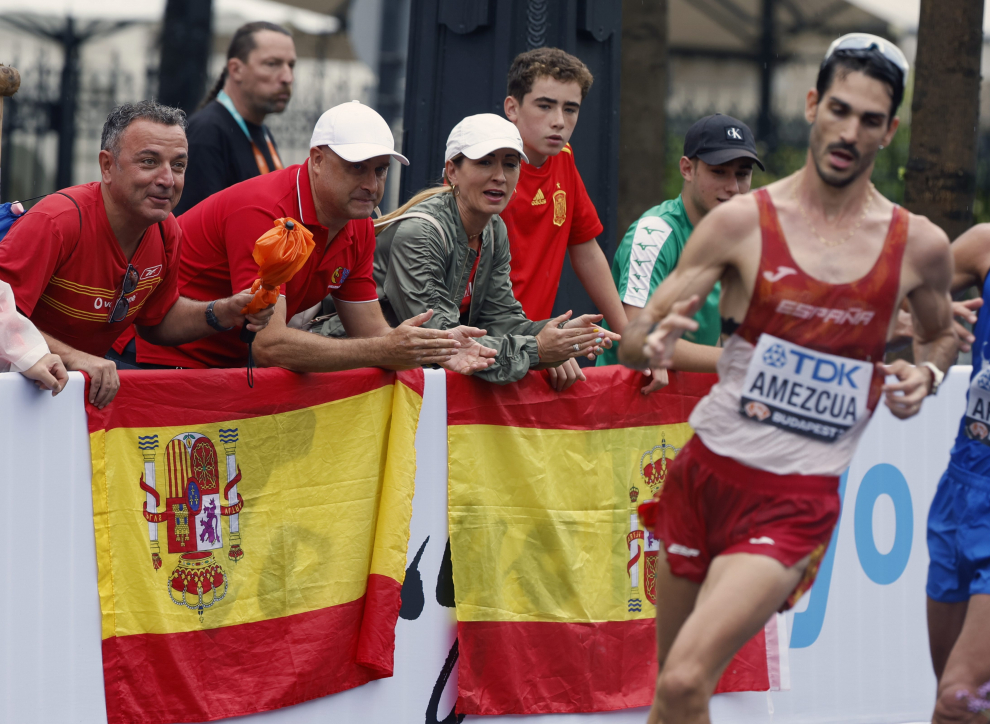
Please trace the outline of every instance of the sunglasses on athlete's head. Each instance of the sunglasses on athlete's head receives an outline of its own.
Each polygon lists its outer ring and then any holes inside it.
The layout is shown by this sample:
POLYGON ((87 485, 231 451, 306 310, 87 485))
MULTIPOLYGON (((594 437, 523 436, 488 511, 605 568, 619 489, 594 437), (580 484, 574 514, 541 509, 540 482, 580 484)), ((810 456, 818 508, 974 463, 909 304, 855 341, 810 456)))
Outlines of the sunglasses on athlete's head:
POLYGON ((823 64, 837 51, 843 51, 843 54, 856 55, 865 55, 874 50, 899 70, 901 75, 902 91, 906 86, 909 69, 909 64, 901 49, 889 41, 875 35, 863 33, 850 33, 835 40, 830 46, 824 57, 823 64))
POLYGON ((130 303, 127 297, 135 291, 139 281, 139 276, 137 270, 129 263, 121 285, 121 292, 108 318, 108 323, 115 323, 124 320, 128 314, 130 303))

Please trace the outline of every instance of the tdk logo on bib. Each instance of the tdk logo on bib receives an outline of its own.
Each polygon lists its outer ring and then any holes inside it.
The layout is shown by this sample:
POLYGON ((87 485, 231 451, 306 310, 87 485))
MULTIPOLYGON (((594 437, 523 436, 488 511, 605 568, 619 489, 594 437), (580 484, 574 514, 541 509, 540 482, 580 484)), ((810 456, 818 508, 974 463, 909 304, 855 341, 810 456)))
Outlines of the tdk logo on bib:
POLYGON ((868 398, 874 368, 870 363, 814 351, 764 333, 758 341, 746 375, 741 398, 741 413, 750 419, 827 442, 833 442, 866 414, 868 398))

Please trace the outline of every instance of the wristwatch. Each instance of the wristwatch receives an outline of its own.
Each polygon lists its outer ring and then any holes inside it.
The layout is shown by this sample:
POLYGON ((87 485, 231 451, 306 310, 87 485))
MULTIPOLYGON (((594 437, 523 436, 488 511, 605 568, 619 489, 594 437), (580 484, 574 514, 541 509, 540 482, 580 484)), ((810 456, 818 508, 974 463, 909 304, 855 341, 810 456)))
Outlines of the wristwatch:
POLYGON ((936 394, 944 378, 944 374, 933 362, 924 362, 920 365, 929 369, 932 374, 932 385, 928 394, 931 396, 936 394))
POLYGON ((213 300, 207 306, 205 312, 206 320, 210 327, 220 332, 232 330, 234 327, 223 327, 220 323, 214 312, 214 306, 218 300, 213 300))

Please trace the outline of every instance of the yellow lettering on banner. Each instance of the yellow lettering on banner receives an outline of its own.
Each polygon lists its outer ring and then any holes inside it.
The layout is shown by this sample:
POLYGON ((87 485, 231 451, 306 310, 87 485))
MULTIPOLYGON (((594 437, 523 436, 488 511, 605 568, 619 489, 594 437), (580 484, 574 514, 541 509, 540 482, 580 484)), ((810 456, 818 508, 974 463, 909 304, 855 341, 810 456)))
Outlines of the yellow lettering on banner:
MULTIPOLYGON (((449 426, 449 517, 458 621, 504 621, 595 622, 653 618, 656 609, 644 599, 641 610, 629 612, 630 583, 630 485, 636 483, 642 503, 652 494, 642 481, 640 467, 644 452, 655 448, 663 437, 671 447, 681 448, 694 433, 686 422, 664 426, 591 431, 538 429, 480 425, 449 426)), ((644 565, 636 569, 642 586, 644 565)))
MULTIPOLYGON (((353 601, 365 593, 369 573, 380 573, 401 582, 404 575, 415 470, 414 441, 421 397, 400 383, 341 400, 274 415, 219 423, 161 428, 120 428, 92 433, 94 503, 100 592, 103 615, 103 638, 142 633, 171 633, 247 623, 311 611, 353 601), (245 504, 239 515, 243 558, 235 564, 226 559, 226 550, 215 551, 230 579, 225 600, 209 610, 202 624, 194 612, 174 604, 166 593, 166 582, 180 555, 169 553, 162 539, 162 568, 154 570, 149 555, 148 524, 140 511, 148 495, 138 487, 144 468, 136 438, 156 433, 162 441, 187 431, 217 438, 219 428, 238 427, 237 461, 243 477, 236 487, 245 504)), ((155 461, 157 480, 166 480, 164 457, 159 451, 155 461)))

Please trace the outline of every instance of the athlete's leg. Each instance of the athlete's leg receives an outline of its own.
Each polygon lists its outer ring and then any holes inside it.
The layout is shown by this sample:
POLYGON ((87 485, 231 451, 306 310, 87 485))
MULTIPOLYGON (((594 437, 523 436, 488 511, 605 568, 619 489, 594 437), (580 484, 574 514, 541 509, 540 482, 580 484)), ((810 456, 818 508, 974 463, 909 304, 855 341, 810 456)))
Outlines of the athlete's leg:
POLYGON ((939 682, 938 693, 932 724, 967 724, 971 722, 986 721, 983 716, 968 711, 965 699, 957 699, 957 693, 964 690, 975 698, 978 688, 990 680, 990 595, 978 594, 970 598, 962 628, 948 658, 939 682))
POLYGON ((708 704, 722 673, 738 650, 764 626, 772 614, 777 611, 801 580, 808 558, 786 569, 780 562, 765 556, 741 553, 715 557, 699 592, 696 605, 677 635, 659 674, 656 694, 649 721, 665 724, 709 724, 708 704))
POLYGON ((963 627, 966 616, 968 601, 949 603, 938 602, 929 597, 927 601, 927 616, 931 658, 936 678, 940 682, 947 661, 963 627))
MULTIPOLYGON (((656 582, 657 601, 656 608, 656 632, 659 666, 658 673, 663 671, 667 655, 678 633, 694 607, 701 586, 687 579, 675 576, 671 573, 666 557, 665 551, 662 546, 657 559, 656 582)), ((648 719, 649 724, 659 723, 656 693, 660 690, 655 687, 655 700, 648 719)))

